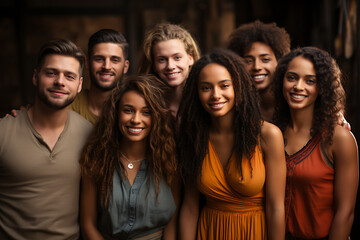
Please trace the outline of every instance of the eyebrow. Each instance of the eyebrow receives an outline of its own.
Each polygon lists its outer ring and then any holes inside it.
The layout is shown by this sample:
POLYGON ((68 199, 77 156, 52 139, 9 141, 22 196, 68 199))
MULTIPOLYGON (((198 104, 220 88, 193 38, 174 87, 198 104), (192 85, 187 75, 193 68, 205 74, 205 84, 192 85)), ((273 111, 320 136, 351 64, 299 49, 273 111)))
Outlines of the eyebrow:
MULTIPOLYGON (((269 53, 264 53, 266 54, 261 54, 258 56, 262 57, 267 56, 271 56, 271 54, 269 53)), ((245 55, 244 58, 254 58, 254 55, 245 55)))
MULTIPOLYGON (((61 72, 59 69, 55 68, 50 68, 52 67, 48 68, 46 68, 45 66, 44 71, 50 71, 61 72)), ((79 75, 77 73, 70 71, 66 71, 66 70, 62 72, 73 75, 76 77, 79 75)))
MULTIPOLYGON (((217 83, 221 83, 229 81, 231 82, 231 80, 229 79, 225 79, 220 81, 217 83)), ((210 82, 202 81, 198 83, 202 84, 210 84, 210 82)))
MULTIPOLYGON (((130 104, 125 104, 122 106, 127 107, 134 108, 134 106, 130 104)), ((150 109, 150 107, 149 106, 146 106, 142 107, 142 109, 150 109)))
MULTIPOLYGON (((95 54, 97 55, 92 55, 92 57, 100 57, 105 58, 105 56, 100 54, 95 54)), ((120 56, 115 55, 111 55, 110 57, 114 57, 122 59, 122 57, 120 56)))
MULTIPOLYGON (((294 72, 287 72, 287 74, 291 74, 299 76, 300 75, 294 72)), ((308 77, 316 77, 316 75, 315 75, 314 75, 309 74, 304 76, 308 77)))

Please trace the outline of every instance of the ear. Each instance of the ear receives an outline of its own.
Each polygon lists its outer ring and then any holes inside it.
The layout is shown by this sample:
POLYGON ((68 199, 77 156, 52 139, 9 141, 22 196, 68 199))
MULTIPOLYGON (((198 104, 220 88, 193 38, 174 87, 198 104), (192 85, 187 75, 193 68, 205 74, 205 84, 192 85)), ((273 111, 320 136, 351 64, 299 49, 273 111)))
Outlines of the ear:
POLYGON ((194 63, 194 60, 192 55, 188 55, 190 60, 190 65, 191 67, 194 63))
POLYGON ((34 86, 38 86, 37 85, 38 74, 36 69, 34 69, 33 72, 32 81, 34 86))
POLYGON ((77 91, 77 93, 80 93, 82 89, 83 79, 83 78, 82 76, 79 80, 79 85, 77 91))
POLYGON ((126 74, 128 71, 130 64, 129 60, 125 60, 124 65, 123 73, 126 74))

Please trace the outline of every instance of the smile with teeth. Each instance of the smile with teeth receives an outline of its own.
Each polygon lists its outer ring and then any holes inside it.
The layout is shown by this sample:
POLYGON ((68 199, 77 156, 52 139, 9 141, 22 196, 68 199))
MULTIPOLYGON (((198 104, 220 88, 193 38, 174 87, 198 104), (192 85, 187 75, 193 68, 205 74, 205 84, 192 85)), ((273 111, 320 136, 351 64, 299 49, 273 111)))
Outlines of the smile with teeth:
POLYGON ((254 81, 257 82, 263 81, 267 75, 263 74, 264 75, 254 75, 253 78, 254 81))
POLYGON ((169 78, 174 78, 180 73, 178 72, 172 72, 170 73, 166 73, 165 75, 169 78))
POLYGON ((297 94, 292 93, 290 94, 293 99, 297 100, 301 100, 305 99, 306 96, 302 95, 299 95, 297 94))
POLYGON ((226 103, 227 102, 223 102, 221 103, 215 103, 209 104, 212 109, 221 109, 226 103))
POLYGON ((132 134, 138 134, 142 132, 144 128, 137 128, 131 127, 127 127, 129 133, 132 134))

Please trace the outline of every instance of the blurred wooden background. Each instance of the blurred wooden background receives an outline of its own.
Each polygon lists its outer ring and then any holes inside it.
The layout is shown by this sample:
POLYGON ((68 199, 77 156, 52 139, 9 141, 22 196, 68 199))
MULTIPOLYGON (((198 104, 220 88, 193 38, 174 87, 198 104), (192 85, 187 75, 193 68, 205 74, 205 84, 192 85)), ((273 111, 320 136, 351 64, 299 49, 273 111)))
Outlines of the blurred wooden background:
MULTIPOLYGON (((0 116, 19 106, 32 102, 34 93, 31 81, 32 71, 35 63, 37 51, 44 42, 56 38, 70 38, 87 52, 87 42, 90 35, 101 28, 113 28, 123 33, 130 44, 130 57, 131 65, 130 72, 135 72, 145 31, 157 23, 165 21, 182 25, 192 33, 199 45, 203 54, 216 47, 225 46, 229 35, 238 25, 259 19, 264 22, 276 22, 280 27, 284 27, 290 34, 292 47, 303 46, 316 46, 328 51, 335 57, 343 72, 345 88, 348 96, 346 118, 351 123, 353 132, 359 141, 360 137, 360 112, 358 106, 360 99, 360 22, 359 18, 360 4, 353 0, 298 0, 294 1, 282 0, 131 0, 63 0, 59 1, 49 0, 0 0, 0 116)), ((359 205, 357 207, 353 230, 360 227, 359 205)), ((360 239, 360 236, 353 231, 352 239, 360 239)), ((85 77, 85 87, 89 85, 86 72, 85 77)))

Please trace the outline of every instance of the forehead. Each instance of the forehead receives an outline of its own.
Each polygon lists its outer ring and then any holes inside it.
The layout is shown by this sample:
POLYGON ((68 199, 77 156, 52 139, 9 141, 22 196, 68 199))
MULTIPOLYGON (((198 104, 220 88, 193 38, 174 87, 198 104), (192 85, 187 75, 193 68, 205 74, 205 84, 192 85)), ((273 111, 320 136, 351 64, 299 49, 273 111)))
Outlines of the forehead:
POLYGON ((44 59, 42 64, 41 69, 55 69, 62 72, 71 72, 75 73, 79 75, 80 64, 78 60, 75 58, 70 56, 66 56, 55 54, 50 54, 52 55, 47 55, 44 59))
POLYGON ((201 71, 199 75, 199 82, 216 82, 226 80, 232 80, 231 76, 227 68, 219 64, 213 63, 209 63, 211 64, 206 65, 201 71))
POLYGON ((292 60, 289 62, 287 71, 290 72, 302 73, 307 74, 315 75, 316 71, 313 64, 310 60, 305 58, 301 56, 297 56, 299 57, 296 57, 292 60))
POLYGON ((153 53, 155 56, 164 55, 172 55, 178 53, 187 54, 185 47, 185 45, 183 41, 179 39, 169 39, 171 40, 160 41, 155 43, 153 47, 153 53))
POLYGON ((122 97, 120 103, 120 105, 131 105, 135 107, 139 107, 142 108, 147 106, 147 104, 145 100, 143 95, 138 92, 134 90, 130 90, 130 91, 125 92, 122 97))
POLYGON ((122 49, 120 45, 116 43, 99 43, 94 46, 92 53, 92 55, 111 56, 117 56, 123 58, 123 53, 122 49))
POLYGON ((245 56, 255 56, 266 55, 270 55, 275 57, 275 55, 271 47, 265 43, 261 42, 254 42, 249 48, 245 50, 245 56))

